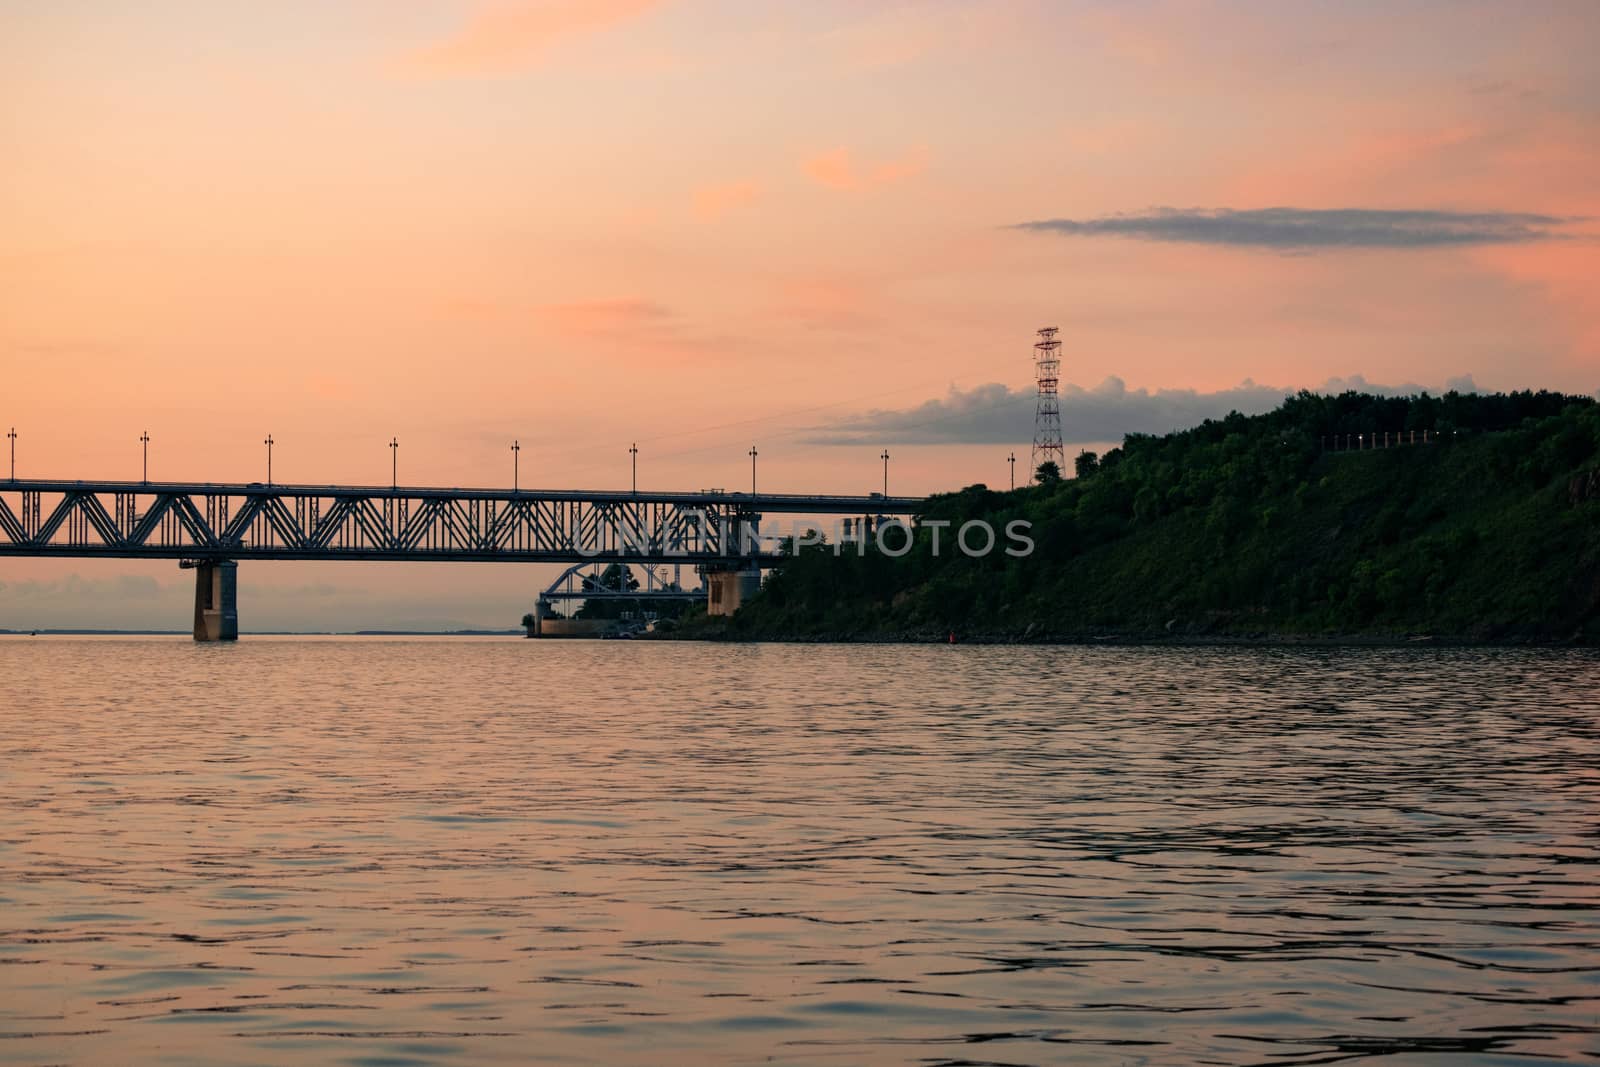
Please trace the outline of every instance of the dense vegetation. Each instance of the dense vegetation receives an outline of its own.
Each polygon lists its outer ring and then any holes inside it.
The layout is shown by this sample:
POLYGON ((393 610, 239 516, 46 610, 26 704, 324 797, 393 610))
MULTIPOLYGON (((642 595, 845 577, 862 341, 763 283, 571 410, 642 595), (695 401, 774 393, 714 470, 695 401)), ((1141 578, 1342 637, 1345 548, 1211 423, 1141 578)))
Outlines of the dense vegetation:
POLYGON ((1036 550, 1023 559, 996 551, 977 559, 952 551, 947 528, 937 558, 929 551, 931 530, 919 529, 915 549, 898 558, 849 546, 806 547, 771 575, 760 595, 730 620, 696 619, 691 631, 707 636, 748 637, 914 635, 1070 637, 1094 635, 1431 635, 1482 640, 1600 640, 1600 406, 1588 397, 1523 392, 1511 394, 1396 397, 1299 394, 1268 415, 1229 417, 1166 436, 1133 435, 1105 456, 1080 455, 1070 480, 1046 470, 1038 484, 1008 493, 975 486, 930 501, 921 519, 986 520, 999 530, 1016 518, 1031 521, 1036 550), (1411 434, 1433 443, 1336 452, 1345 435, 1411 434))

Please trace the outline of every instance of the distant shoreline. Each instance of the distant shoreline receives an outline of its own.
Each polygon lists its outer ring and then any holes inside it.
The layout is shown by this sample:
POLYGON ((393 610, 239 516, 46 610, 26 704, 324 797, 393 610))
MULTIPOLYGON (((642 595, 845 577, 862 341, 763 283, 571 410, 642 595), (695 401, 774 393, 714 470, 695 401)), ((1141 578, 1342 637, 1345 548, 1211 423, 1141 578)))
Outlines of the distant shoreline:
MULTIPOLYGON (((1279 634, 1185 634, 1093 633, 1059 634, 956 633, 953 643, 948 632, 886 632, 851 634, 835 633, 750 636, 726 633, 639 633, 637 640, 736 644, 962 645, 997 646, 1201 647, 1326 648, 1600 648, 1582 639, 1510 634, 1499 637, 1421 634, 1279 634)), ((241 633, 240 637, 526 637, 523 629, 459 630, 263 631, 241 633)), ((42 629, 35 631, 0 628, 0 637, 57 636, 95 636, 126 637, 143 636, 190 637, 188 630, 151 630, 42 629)))
MULTIPOLYGON (((354 631, 241 631, 240 637, 282 636, 522 636, 524 632, 521 628, 506 629, 475 629, 440 631, 430 630, 380 630, 374 629, 354 631)), ((36 630, 0 628, 0 636, 191 636, 191 630, 54 628, 41 628, 36 630)))
POLYGON ((1508 635, 1498 638, 1424 634, 1160 634, 1117 633, 1107 634, 1052 634, 956 633, 953 642, 949 633, 906 632, 902 633, 747 635, 724 633, 640 634, 641 639, 738 644, 899 644, 916 645, 945 644, 997 646, 1211 647, 1234 646, 1252 647, 1395 648, 1597 648, 1580 637, 1564 639, 1523 635, 1508 635))

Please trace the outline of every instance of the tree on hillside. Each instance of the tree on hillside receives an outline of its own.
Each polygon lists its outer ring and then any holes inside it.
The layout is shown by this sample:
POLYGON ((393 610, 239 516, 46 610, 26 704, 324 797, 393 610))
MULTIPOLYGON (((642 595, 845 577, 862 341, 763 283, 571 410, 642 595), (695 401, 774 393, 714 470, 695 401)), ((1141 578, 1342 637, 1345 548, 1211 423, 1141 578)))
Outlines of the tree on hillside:
POLYGON ((1075 459, 1075 477, 1084 478, 1092 474, 1099 468, 1099 457, 1094 451, 1082 450, 1075 459))
POLYGON ((747 635, 922 634, 960 627, 998 633, 1173 633, 1172 619, 1193 632, 1541 637, 1600 642, 1600 597, 1592 580, 1600 564, 1600 404, 1593 398, 1542 392, 1395 397, 1350 392, 1334 396, 1300 393, 1262 416, 1235 414, 1163 435, 1134 434, 1096 458, 1091 477, 1083 478, 1088 457, 1078 457, 1077 478, 1062 481, 1054 463, 1039 465, 1040 493, 993 493, 978 485, 928 498, 920 517, 954 528, 978 519, 1001 531, 1017 520, 1028 522, 1038 551, 1023 557, 932 552, 933 528, 916 530, 918 549, 900 556, 815 549, 789 555, 738 617, 713 624, 747 635), (1405 446, 1345 453, 1328 447, 1335 438, 1404 433, 1405 446))
POLYGON ((1061 482, 1062 474, 1060 468, 1054 461, 1047 460, 1038 466, 1035 475, 1036 480, 1042 485, 1047 485, 1061 482))
MULTIPOLYGON (((584 620, 644 619, 647 614, 663 618, 676 618, 687 609, 692 600, 647 599, 613 595, 585 600, 572 617, 584 620)), ((632 568, 624 564, 608 564, 598 576, 588 575, 582 578, 582 590, 587 593, 630 593, 640 589, 642 583, 632 568)), ((676 583, 658 580, 652 588, 660 592, 681 592, 676 583)))
POLYGON ((778 554, 784 556, 794 556, 800 553, 800 543, 803 539, 809 546, 828 545, 825 533, 819 528, 813 526, 805 529, 799 534, 782 539, 778 546, 778 554))
POLYGON ((628 565, 613 563, 608 565, 598 578, 588 575, 582 576, 582 588, 586 593, 601 590, 615 592, 632 591, 638 589, 640 584, 628 565))
MULTIPOLYGON (((640 584, 630 567, 625 564, 613 563, 606 566, 597 576, 592 574, 582 575, 581 588, 586 593, 617 593, 630 592, 638 589, 640 584)), ((608 620, 637 615, 642 608, 642 603, 636 600, 606 597, 584 601, 573 617, 584 620, 608 620)))

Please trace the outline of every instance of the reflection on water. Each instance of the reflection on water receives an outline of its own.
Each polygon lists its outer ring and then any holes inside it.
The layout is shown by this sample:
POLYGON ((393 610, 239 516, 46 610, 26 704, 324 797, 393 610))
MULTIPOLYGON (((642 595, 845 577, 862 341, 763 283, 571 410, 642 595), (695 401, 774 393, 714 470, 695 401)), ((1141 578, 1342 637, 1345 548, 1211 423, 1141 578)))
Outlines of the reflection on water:
POLYGON ((755 647, 495 640, 249 639, 232 648, 171 639, 0 639, 0 873, 0 1063, 705 1063, 1327 1063, 1441 1052, 1450 1063, 1504 1064, 1593 1057, 1600 1048, 1599 660, 1576 652, 900 647, 755 647))

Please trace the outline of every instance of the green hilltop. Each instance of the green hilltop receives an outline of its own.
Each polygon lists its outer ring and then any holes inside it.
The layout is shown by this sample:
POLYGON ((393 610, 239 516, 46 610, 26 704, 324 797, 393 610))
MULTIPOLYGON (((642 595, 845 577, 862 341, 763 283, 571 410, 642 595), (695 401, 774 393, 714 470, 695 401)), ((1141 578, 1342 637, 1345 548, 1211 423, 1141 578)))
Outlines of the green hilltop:
MULTIPOLYGON (((1543 392, 1401 396, 1298 394, 1267 415, 1229 417, 1165 436, 1133 435, 1102 457, 1078 456, 1076 475, 1002 493, 979 485, 931 499, 919 519, 948 521, 937 558, 930 552, 931 529, 918 529, 914 550, 897 557, 851 545, 806 546, 772 573, 760 594, 730 619, 692 619, 687 634, 731 638, 923 638, 1068 640, 1101 637, 1201 639, 1239 637, 1402 639, 1416 634, 1458 640, 1595 642, 1600 636, 1600 407, 1592 398, 1543 392), (953 529, 972 519, 985 519, 1001 534, 995 552, 972 559, 953 549, 953 529), (1027 519, 1037 548, 1023 559, 1004 555, 1006 523, 1027 519)), ((898 551, 904 532, 889 529, 884 543, 898 551)))

